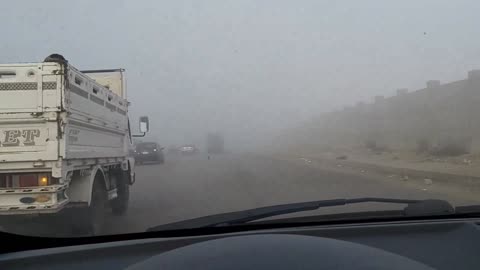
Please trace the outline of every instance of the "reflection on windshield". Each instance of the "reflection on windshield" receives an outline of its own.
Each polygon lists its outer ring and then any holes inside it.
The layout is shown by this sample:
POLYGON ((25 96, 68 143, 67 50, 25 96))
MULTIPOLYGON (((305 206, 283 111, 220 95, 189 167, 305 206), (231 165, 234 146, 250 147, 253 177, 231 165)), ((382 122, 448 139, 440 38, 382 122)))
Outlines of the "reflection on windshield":
MULTIPOLYGON (((460 3, 417 2, 405 1, 396 3, 343 1, 334 4, 308 0, 297 2, 219 1, 203 2, 149 1, 95 2, 4 3, 0 12, 4 22, 0 70, 0 227, 4 231, 30 235, 79 236, 141 232, 151 227, 204 216, 276 205, 343 198, 374 197, 415 200, 439 199, 454 206, 480 204, 480 133, 477 117, 480 113, 480 81, 479 28, 474 26, 480 4, 460 3)), ((388 210, 403 210, 403 206, 368 201, 340 207, 330 207, 295 214, 300 216, 388 210)))

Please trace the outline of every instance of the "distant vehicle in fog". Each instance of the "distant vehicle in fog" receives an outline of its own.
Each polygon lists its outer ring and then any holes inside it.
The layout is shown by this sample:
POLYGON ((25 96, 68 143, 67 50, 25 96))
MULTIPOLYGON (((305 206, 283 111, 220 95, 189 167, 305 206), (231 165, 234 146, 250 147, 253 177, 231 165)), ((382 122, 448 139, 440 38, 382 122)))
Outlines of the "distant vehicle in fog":
POLYGON ((195 146, 191 144, 186 144, 188 145, 184 145, 179 148, 179 152, 183 155, 190 155, 194 154, 198 152, 198 148, 195 146))
POLYGON ((222 135, 217 133, 211 133, 207 135, 207 150, 208 154, 219 154, 224 152, 224 139, 222 135))
POLYGON ((163 151, 164 148, 159 145, 155 142, 141 142, 136 145, 135 152, 135 162, 138 164, 142 164, 145 162, 156 162, 162 164, 165 162, 165 159, 163 151))

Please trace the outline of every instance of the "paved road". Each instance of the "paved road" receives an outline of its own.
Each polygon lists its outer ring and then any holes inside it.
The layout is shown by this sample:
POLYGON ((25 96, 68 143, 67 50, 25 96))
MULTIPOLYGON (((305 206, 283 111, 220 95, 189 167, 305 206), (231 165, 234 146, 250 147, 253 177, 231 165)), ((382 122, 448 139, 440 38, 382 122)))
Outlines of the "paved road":
MULTIPOLYGON (((137 171, 137 181, 131 190, 131 202, 129 210, 125 216, 108 218, 105 232, 112 234, 144 231, 147 227, 206 215, 283 203, 323 199, 363 197, 389 197, 414 199, 437 198, 447 199, 456 203, 471 203, 472 194, 466 194, 462 191, 456 192, 433 185, 425 186, 398 180, 327 169, 305 160, 284 160, 253 155, 219 155, 208 159, 206 155, 200 154, 194 157, 178 158, 167 157, 166 165, 148 165, 140 166, 137 171)), ((372 209, 391 209, 399 206, 374 203, 344 207, 338 207, 300 214, 301 215, 372 209)))
MULTIPOLYGON (((128 212, 123 216, 108 215, 105 230, 106 234, 141 232, 152 226, 213 214, 278 204, 327 199, 365 197, 385 197, 415 199, 424 199, 431 198, 446 199, 456 204, 480 203, 480 190, 458 189, 447 188, 436 184, 428 185, 413 181, 409 181, 359 172, 353 172, 345 168, 330 167, 305 159, 274 158, 249 154, 225 155, 212 156, 209 160, 203 153, 195 156, 174 158, 167 156, 166 164, 160 165, 155 164, 139 166, 137 170, 137 182, 131 187, 131 200, 128 212)), ((59 222, 50 220, 46 222, 20 222, 7 231, 23 234, 53 236, 69 236, 68 229, 59 222), (61 232, 62 228, 68 232, 61 232)), ((295 214, 297 216, 356 211, 398 209, 404 205, 370 203, 357 205, 333 207, 295 214)))

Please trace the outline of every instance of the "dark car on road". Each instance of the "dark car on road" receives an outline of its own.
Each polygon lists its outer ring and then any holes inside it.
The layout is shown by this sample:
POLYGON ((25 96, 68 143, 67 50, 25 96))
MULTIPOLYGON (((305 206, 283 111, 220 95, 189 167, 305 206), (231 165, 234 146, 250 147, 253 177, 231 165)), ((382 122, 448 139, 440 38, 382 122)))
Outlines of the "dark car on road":
POLYGON ((147 162, 154 162, 162 164, 165 162, 165 159, 163 151, 164 148, 162 147, 158 144, 154 142, 141 142, 143 143, 138 143, 135 148, 135 161, 137 164, 141 164, 147 162))

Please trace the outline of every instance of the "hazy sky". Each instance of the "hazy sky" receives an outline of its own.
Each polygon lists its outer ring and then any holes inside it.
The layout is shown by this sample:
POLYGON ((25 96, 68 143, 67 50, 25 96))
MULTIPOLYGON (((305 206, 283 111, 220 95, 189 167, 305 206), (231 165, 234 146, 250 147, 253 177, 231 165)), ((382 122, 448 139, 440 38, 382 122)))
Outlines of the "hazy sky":
POLYGON ((150 116, 153 130, 151 136, 163 144, 202 143, 208 130, 220 130, 227 135, 226 141, 238 145, 247 145, 314 115, 360 101, 370 101, 375 94, 390 95, 398 88, 418 89, 424 87, 426 80, 438 79, 444 82, 466 78, 467 70, 480 68, 480 29, 478 25, 479 1, 306 1, 253 0, 179 1, 65 1, 5 1, 0 5, 1 28, 0 55, 1 63, 39 61, 51 53, 61 53, 75 66, 81 69, 111 68, 122 67, 127 69, 129 99, 132 103, 131 112, 134 117, 144 114, 150 116))

